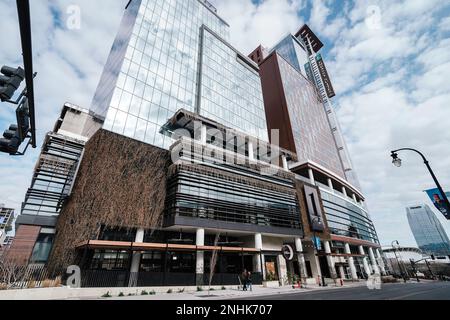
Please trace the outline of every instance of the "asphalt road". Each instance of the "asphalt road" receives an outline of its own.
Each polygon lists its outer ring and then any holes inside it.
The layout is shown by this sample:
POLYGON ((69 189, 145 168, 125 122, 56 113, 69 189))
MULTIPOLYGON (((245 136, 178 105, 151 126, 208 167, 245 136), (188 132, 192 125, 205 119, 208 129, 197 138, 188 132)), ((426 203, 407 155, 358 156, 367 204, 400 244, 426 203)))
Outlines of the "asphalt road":
POLYGON ((319 290, 310 292, 282 294, 267 296, 239 299, 240 300, 327 300, 450 300, 450 282, 422 282, 420 283, 415 283, 383 284, 381 290, 370 290, 366 287, 341 288, 330 290, 319 290))

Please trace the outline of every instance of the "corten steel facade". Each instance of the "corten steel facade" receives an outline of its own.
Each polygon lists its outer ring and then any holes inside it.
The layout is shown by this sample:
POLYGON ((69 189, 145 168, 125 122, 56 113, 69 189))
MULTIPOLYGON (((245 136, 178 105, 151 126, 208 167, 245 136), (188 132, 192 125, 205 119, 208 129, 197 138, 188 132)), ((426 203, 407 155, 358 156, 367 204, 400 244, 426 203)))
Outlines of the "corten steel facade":
MULTIPOLYGON (((306 244, 309 238, 314 242, 314 235, 323 239, 323 246, 318 248, 319 255, 323 256, 319 262, 324 277, 363 278, 373 272, 384 271, 378 237, 364 202, 364 197, 359 188, 342 137, 339 132, 337 121, 330 111, 332 107, 331 97, 335 94, 329 79, 319 68, 322 58, 318 51, 324 46, 314 33, 305 24, 296 35, 289 35, 282 40, 271 50, 267 50, 260 46, 248 56, 259 64, 266 112, 267 123, 269 130, 279 129, 280 133, 280 146, 297 153, 298 161, 290 166, 291 171, 297 174, 297 179, 319 187, 324 216, 320 218, 327 223, 325 230, 330 233, 329 239, 319 230, 305 239, 306 244)), ((309 222, 316 219, 309 217, 309 222)))
POLYGON ((406 208, 408 221, 412 232, 419 247, 425 254, 440 256, 445 256, 450 255, 450 241, 442 225, 428 205, 420 205, 406 208))
MULTIPOLYGON (((359 182, 353 167, 346 143, 344 139, 341 131, 339 122, 335 113, 333 102, 331 98, 335 95, 321 55, 319 52, 324 45, 306 24, 294 35, 289 35, 282 40, 269 51, 265 55, 276 52, 296 70, 311 82, 316 89, 322 101, 330 125, 332 129, 332 134, 338 149, 338 155, 344 171, 343 176, 349 183, 359 189, 359 182), (333 95, 329 95, 331 90, 333 95)), ((261 50, 256 50, 251 55, 253 60, 257 62, 255 55, 261 50)))

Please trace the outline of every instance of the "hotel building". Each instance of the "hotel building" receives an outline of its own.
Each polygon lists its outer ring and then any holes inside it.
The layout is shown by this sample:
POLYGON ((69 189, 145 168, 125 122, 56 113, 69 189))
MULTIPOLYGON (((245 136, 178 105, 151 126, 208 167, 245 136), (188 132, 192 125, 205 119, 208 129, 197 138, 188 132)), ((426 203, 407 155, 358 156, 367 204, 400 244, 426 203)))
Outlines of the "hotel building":
POLYGON ((319 255, 320 274, 327 278, 337 276, 353 279, 363 278, 372 273, 385 272, 378 238, 369 214, 343 138, 339 128, 339 124, 334 111, 332 99, 335 95, 333 87, 320 52, 323 44, 306 24, 294 35, 288 35, 270 50, 260 46, 248 56, 259 64, 265 105, 268 130, 279 129, 280 146, 297 154, 298 161, 290 164, 289 168, 299 181, 306 181, 319 188, 321 201, 324 207, 323 226, 317 227, 313 224, 309 231, 305 226, 305 242, 319 237, 325 243, 321 248, 316 245, 316 250, 309 250, 306 254, 310 256, 319 255))
POLYGON ((229 44, 229 26, 217 13, 215 8, 205 0, 131 0, 128 5, 88 113, 95 121, 81 122, 79 128, 89 140, 84 144, 70 188, 57 215, 53 244, 46 265, 55 269, 75 264, 82 268, 82 286, 122 286, 203 285, 209 282, 210 271, 214 268, 213 285, 238 285, 238 275, 245 269, 252 272, 254 285, 271 280, 286 285, 295 273, 308 283, 321 283, 320 278, 356 278, 378 270, 377 258, 379 243, 358 188, 348 181, 353 176, 331 127, 323 98, 316 91, 316 85, 290 70, 292 105, 283 107, 283 117, 289 108, 299 115, 293 123, 289 117, 285 123, 272 114, 275 110, 268 100, 264 60, 259 65, 229 44), (307 97, 312 109, 296 105, 299 95, 307 97), (281 129, 280 144, 269 129, 281 129), (301 125, 311 130, 308 137, 302 134, 301 125))

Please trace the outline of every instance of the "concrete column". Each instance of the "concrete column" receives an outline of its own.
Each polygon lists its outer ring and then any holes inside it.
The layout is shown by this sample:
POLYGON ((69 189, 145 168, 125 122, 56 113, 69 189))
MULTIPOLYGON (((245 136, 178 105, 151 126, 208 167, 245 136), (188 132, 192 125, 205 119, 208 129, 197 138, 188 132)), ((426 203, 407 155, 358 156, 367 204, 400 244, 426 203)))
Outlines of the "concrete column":
POLYGON ((352 196, 354 202, 357 203, 359 203, 357 201, 356 194, 353 193, 352 196))
POLYGON ((347 193, 346 189, 343 185, 342 189, 342 193, 347 197, 348 196, 347 193))
POLYGON ((378 267, 372 247, 369 247, 369 254, 372 266, 374 273, 379 274, 380 274, 380 271, 378 267))
MULTIPOLYGON (((358 280, 356 269, 354 262, 354 258, 350 256, 348 257, 348 261, 351 273, 351 276, 353 280, 358 280)), ((345 253, 347 254, 351 254, 350 247, 348 243, 345 243, 345 253)))
POLYGON ((255 160, 254 155, 254 147, 253 142, 249 141, 248 144, 248 156, 251 161, 254 161, 255 160))
MULTIPOLYGON (((197 251, 196 256, 196 269, 197 281, 197 285, 203 285, 204 264, 204 252, 202 251, 197 251)), ((196 245, 199 246, 204 246, 204 242, 205 230, 203 229, 197 229, 196 232, 196 245)))
POLYGON ((327 179, 328 185, 328 187, 333 191, 334 190, 333 183, 331 178, 329 178, 327 179))
POLYGON ((207 142, 207 129, 206 125, 202 125, 201 128, 201 133, 200 140, 202 144, 206 144, 207 142))
POLYGON ((311 183, 311 184, 315 184, 315 180, 313 171, 312 169, 308 169, 309 178, 311 183))
MULTIPOLYGON (((140 264, 141 257, 141 253, 139 252, 133 252, 132 254, 132 258, 130 272, 129 287, 133 287, 137 285, 137 281, 140 264)), ((134 242, 141 243, 143 243, 145 231, 143 228, 139 228, 136 233, 134 242)))
POLYGON ((386 275, 386 271, 383 259, 380 253, 380 249, 376 248, 378 249, 375 249, 376 254, 379 267, 380 267, 381 273, 382 275, 386 275))
POLYGON ((360 254, 363 255, 364 255, 363 260, 363 264, 364 270, 368 277, 371 273, 371 269, 370 271, 369 265, 368 263, 366 254, 362 245, 360 245, 359 248, 360 254))
POLYGON ((303 252, 303 247, 302 242, 300 238, 295 238, 295 246, 296 248, 298 261, 300 269, 301 277, 303 278, 307 278, 306 266, 305 259, 303 252))
POLYGON ((342 279, 346 279, 344 267, 341 265, 340 267, 339 265, 339 271, 341 280, 342 279))
POLYGON ((330 274, 333 279, 334 279, 338 276, 336 274, 335 263, 334 259, 331 255, 331 249, 330 242, 328 241, 324 241, 324 245, 325 253, 327 254, 326 259, 327 257, 327 262, 330 270, 330 274))
MULTIPOLYGON (((263 273, 263 269, 262 260, 259 254, 257 255, 255 255, 254 258, 255 272, 259 272, 263 273)), ((260 234, 255 234, 254 239, 255 237, 255 249, 257 249, 262 250, 263 246, 262 239, 262 235, 260 234)))
POLYGON ((283 169, 287 171, 289 171, 289 167, 287 159, 285 155, 282 155, 282 161, 283 169))
POLYGON ((287 269, 286 260, 282 255, 278 255, 277 259, 278 265, 279 283, 280 281, 281 285, 287 285, 287 283, 285 283, 285 281, 287 277, 287 269))

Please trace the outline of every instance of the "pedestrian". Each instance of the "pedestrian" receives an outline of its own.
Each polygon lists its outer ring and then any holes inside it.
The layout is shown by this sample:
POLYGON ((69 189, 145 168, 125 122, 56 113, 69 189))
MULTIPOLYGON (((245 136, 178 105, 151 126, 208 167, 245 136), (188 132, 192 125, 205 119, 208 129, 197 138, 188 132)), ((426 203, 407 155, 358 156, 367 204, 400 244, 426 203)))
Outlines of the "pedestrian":
POLYGON ((243 287, 243 291, 247 291, 247 271, 245 268, 241 274, 241 280, 243 287))
POLYGON ((249 290, 252 291, 252 285, 251 272, 248 272, 247 275, 247 287, 251 289, 249 290))

